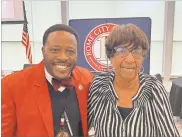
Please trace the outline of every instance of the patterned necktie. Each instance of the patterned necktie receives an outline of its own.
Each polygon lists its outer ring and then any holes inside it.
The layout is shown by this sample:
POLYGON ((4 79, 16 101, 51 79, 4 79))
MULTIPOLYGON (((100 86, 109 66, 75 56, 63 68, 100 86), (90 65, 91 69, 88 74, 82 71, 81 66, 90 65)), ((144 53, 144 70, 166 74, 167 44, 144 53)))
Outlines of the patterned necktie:
POLYGON ((59 91, 57 90, 62 86, 67 88, 71 90, 72 88, 73 90, 73 84, 74 86, 72 77, 67 78, 69 79, 59 80, 58 80, 54 78, 52 78, 52 84, 55 91, 59 91))

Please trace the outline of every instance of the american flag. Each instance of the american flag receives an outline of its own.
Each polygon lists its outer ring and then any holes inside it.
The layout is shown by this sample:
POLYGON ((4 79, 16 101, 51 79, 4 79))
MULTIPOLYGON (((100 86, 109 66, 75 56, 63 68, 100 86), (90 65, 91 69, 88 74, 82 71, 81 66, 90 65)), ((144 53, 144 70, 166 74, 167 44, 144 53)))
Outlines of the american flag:
POLYGON ((23 46, 26 48, 26 58, 28 59, 29 63, 33 64, 32 63, 32 58, 31 45, 30 44, 28 30, 27 24, 26 22, 23 26, 22 41, 23 46))

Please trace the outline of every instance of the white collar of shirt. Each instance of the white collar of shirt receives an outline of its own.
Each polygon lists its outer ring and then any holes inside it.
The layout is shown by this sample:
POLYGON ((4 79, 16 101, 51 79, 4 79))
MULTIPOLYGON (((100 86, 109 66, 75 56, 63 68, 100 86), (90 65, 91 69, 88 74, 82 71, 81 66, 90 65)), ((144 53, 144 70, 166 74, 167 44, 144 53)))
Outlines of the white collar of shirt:
MULTIPOLYGON (((53 76, 50 75, 47 71, 45 67, 44 68, 45 72, 45 76, 49 83, 52 85, 52 80, 53 76)), ((61 92, 66 88, 62 86, 58 89, 60 92, 61 92)))

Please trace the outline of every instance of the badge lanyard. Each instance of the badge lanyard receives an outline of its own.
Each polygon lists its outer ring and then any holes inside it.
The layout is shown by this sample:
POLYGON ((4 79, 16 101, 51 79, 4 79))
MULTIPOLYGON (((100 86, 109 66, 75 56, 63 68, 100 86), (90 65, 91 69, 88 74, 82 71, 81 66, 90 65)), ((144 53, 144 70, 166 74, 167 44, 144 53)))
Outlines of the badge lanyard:
MULTIPOLYGON (((69 93, 67 93, 65 100, 65 107, 61 113, 60 118, 60 122, 59 123, 61 128, 60 129, 59 134, 58 132, 59 135, 57 136, 61 136, 68 135, 68 134, 65 129, 65 121, 67 123, 68 129, 70 133, 71 136, 73 136, 72 130, 70 125, 66 111, 67 107, 67 100, 69 93)), ((71 91, 66 91, 69 92, 71 91)))
POLYGON ((60 121, 60 126, 63 127, 65 126, 65 121, 66 121, 68 128, 69 131, 71 136, 73 136, 73 135, 69 121, 65 110, 64 112, 61 116, 60 121))

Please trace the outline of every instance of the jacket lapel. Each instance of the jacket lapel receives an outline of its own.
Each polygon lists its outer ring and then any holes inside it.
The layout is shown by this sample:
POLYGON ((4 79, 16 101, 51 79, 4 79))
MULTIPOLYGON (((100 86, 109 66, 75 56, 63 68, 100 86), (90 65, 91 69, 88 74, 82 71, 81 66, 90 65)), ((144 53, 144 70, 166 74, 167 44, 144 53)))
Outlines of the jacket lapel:
POLYGON ((87 103, 88 85, 84 84, 82 79, 81 78, 81 74, 80 76, 78 71, 77 73, 77 68, 75 68, 73 72, 74 85, 76 90, 76 93, 78 101, 80 112, 82 124, 82 128, 84 133, 84 136, 87 136, 87 132, 86 134, 87 128, 87 103))
POLYGON ((50 97, 46 80, 44 70, 44 66, 42 61, 39 65, 38 63, 37 70, 39 71, 35 72, 36 74, 35 80, 36 78, 36 80, 34 84, 35 99, 43 121, 47 131, 48 132, 48 136, 54 136, 53 119, 52 113, 51 102, 50 97))

